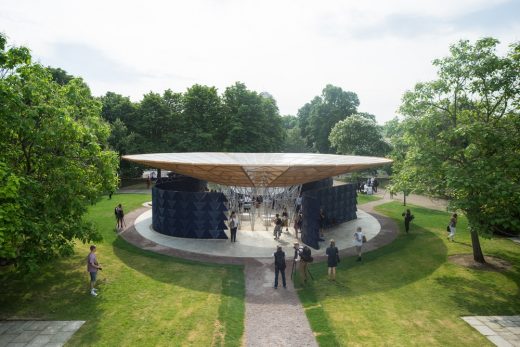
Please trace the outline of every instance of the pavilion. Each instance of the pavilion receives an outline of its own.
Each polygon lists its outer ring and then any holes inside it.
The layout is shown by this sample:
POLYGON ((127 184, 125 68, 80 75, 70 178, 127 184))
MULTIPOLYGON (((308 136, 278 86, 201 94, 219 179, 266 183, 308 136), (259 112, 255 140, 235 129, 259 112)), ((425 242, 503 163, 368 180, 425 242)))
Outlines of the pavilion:
MULTIPOLYGON (((143 229, 148 236, 163 240, 166 244, 185 245, 181 247, 194 247, 193 238, 200 239, 197 247, 210 241, 224 240, 228 238, 225 232, 228 210, 242 211, 239 199, 250 195, 254 197, 263 196, 263 204, 241 214, 245 224, 249 223, 249 230, 254 230, 255 220, 259 220, 267 229, 273 215, 281 211, 282 207, 287 207, 291 216, 295 215, 294 202, 298 196, 303 196, 303 210, 304 219, 301 236, 302 242, 319 250, 318 219, 320 207, 327 211, 327 226, 337 231, 338 237, 342 237, 341 226, 346 222, 358 219, 356 205, 356 188, 352 185, 332 186, 332 177, 343 174, 382 166, 391 163, 389 159, 374 157, 303 153, 243 153, 193 152, 191 153, 161 153, 130 155, 123 156, 123 159, 154 168, 172 171, 183 176, 176 179, 159 181, 152 190, 152 200, 151 223, 152 231, 143 229), (207 192, 206 181, 219 187, 218 191, 207 192), (173 241, 165 240, 172 236, 173 241)), ((261 242, 256 238, 269 234, 256 232, 251 234, 252 251, 261 242)), ((359 222, 366 224, 369 218, 364 215, 359 222)), ((225 254, 227 246, 220 246, 225 254)))

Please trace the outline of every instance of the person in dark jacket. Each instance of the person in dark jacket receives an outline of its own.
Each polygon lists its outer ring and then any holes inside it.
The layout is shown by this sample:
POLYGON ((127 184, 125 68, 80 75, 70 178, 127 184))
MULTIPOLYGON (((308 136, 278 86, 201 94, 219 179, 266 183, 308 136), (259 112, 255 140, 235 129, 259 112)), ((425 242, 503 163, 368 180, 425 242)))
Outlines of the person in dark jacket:
POLYGON ((411 213, 410 209, 407 209, 406 212, 403 212, 402 215, 404 218, 405 229, 406 233, 409 233, 410 223, 414 218, 414 217, 411 213))
POLYGON ((274 288, 277 289, 278 285, 278 276, 280 272, 281 274, 283 287, 286 288, 286 282, 285 271, 286 265, 285 258, 285 254, 282 250, 282 246, 277 246, 277 251, 273 254, 274 256, 275 274, 275 279, 274 288))
POLYGON ((330 245, 326 250, 327 259, 328 267, 328 279, 334 281, 335 281, 336 277, 336 268, 340 260, 339 257, 339 253, 338 249, 335 245, 335 241, 334 240, 330 240, 330 245))

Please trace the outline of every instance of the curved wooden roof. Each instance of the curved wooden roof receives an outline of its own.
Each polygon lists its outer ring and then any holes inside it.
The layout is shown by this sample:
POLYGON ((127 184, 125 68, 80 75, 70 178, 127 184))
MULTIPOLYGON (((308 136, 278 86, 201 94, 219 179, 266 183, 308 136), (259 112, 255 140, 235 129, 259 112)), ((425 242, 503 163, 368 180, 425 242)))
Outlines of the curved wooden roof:
POLYGON ((335 155, 329 154, 297 153, 234 153, 212 152, 192 152, 190 153, 161 153, 130 155, 124 155, 123 159, 156 168, 164 169, 210 182, 231 186, 258 187, 278 187, 296 185, 319 180, 350 172, 381 166, 392 162, 392 160, 376 157, 335 155))

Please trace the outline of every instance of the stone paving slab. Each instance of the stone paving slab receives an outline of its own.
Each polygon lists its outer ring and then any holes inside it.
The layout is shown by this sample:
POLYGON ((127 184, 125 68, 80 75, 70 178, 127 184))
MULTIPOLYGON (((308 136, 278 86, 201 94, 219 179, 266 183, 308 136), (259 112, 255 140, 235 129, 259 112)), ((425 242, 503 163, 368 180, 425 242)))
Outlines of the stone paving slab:
POLYGON ((0 347, 42 347, 63 346, 72 336, 86 321, 0 321, 0 347))
POLYGON ((520 347, 520 315, 515 316, 472 316, 460 317, 479 332, 487 337, 491 342, 500 347, 520 347))

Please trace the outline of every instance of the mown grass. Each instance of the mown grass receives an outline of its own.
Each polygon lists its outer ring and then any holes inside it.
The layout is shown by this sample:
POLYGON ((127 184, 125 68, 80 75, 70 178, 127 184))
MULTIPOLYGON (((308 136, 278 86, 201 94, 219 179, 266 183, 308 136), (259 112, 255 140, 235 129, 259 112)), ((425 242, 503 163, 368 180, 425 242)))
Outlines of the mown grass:
POLYGON ((357 204, 359 205, 370 202, 379 200, 382 198, 379 196, 374 195, 370 195, 360 194, 358 192, 357 199, 357 204))
POLYGON ((326 281, 326 263, 313 264, 311 270, 315 278, 314 282, 298 291, 307 316, 321 346, 377 346, 382 345, 475 346, 492 345, 486 338, 459 318, 468 315, 511 315, 520 313, 520 246, 506 239, 481 239, 482 247, 486 255, 493 255, 509 261, 513 269, 503 272, 496 272, 473 270, 448 262, 448 255, 472 252, 466 219, 462 217, 457 227, 456 242, 447 242, 445 230, 449 217, 448 213, 408 205, 415 217, 409 234, 405 234, 401 214, 404 208, 398 202, 390 202, 375 208, 380 212, 396 220, 401 228, 400 234, 394 242, 378 250, 365 254, 361 263, 357 263, 354 258, 343 259, 338 268, 337 283, 326 281))
POLYGON ((88 294, 88 275, 86 271, 86 259, 89 245, 77 244, 75 256, 46 264, 38 273, 22 277, 13 272, 1 273, 0 319, 14 319, 86 320, 86 322, 67 344, 71 346, 81 345, 112 346, 240 346, 244 327, 244 283, 243 268, 238 266, 225 266, 185 261, 141 250, 118 238, 114 230, 113 208, 120 202, 127 212, 139 207, 143 202, 150 200, 150 195, 122 194, 113 196, 112 200, 105 199, 91 208, 87 217, 95 222, 104 235, 104 241, 98 244, 98 259, 104 268, 99 274, 99 296, 95 298, 88 294))

